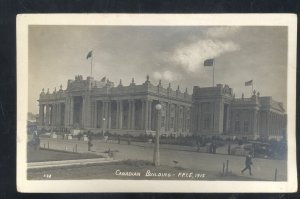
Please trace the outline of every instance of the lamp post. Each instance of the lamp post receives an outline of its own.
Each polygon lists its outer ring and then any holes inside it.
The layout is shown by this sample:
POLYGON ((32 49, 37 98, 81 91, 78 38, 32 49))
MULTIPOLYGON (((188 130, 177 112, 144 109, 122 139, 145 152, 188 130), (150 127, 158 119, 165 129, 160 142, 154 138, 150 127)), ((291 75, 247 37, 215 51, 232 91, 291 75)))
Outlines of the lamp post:
POLYGON ((104 138, 105 130, 105 122, 106 118, 104 116, 102 120, 103 120, 103 136, 104 138))
POLYGON ((157 125, 156 134, 155 145, 154 149, 153 162, 155 166, 159 166, 160 165, 159 148, 159 139, 160 123, 160 110, 162 109, 162 105, 158 103, 159 104, 156 104, 155 108, 157 112, 157 125))

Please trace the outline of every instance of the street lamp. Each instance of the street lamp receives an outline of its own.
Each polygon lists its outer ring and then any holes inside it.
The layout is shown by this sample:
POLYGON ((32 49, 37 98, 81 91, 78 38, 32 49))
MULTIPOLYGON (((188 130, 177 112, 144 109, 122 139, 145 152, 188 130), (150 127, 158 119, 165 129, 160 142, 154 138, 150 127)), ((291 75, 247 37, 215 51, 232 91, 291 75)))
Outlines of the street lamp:
POLYGON ((105 122, 106 118, 104 116, 103 119, 103 136, 104 138, 105 130, 105 122))
POLYGON ((155 145, 154 149, 153 162, 155 166, 159 166, 160 165, 159 148, 159 138, 160 122, 160 110, 162 109, 162 105, 158 103, 159 104, 156 104, 155 108, 157 112, 157 125, 156 136, 155 145))

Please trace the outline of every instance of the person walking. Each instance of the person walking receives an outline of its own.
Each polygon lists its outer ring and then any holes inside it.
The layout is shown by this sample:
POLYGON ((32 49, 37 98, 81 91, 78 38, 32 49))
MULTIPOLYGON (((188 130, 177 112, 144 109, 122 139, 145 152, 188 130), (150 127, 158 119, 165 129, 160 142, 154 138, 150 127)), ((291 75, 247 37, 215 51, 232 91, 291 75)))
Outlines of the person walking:
POLYGON ((243 175, 244 171, 246 171, 248 168, 249 172, 249 173, 252 177, 251 165, 253 164, 252 161, 252 152, 248 152, 250 153, 246 156, 245 163, 245 167, 241 172, 243 175))
POLYGON ((88 136, 88 151, 92 151, 91 150, 92 145, 93 147, 92 140, 91 136, 88 136))

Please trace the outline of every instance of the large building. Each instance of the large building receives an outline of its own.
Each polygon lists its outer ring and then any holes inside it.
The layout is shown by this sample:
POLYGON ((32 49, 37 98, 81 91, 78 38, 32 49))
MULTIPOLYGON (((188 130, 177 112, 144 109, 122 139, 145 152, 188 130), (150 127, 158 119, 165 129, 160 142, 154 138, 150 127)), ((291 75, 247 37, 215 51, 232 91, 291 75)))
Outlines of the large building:
POLYGON ((250 98, 244 98, 243 94, 241 98, 236 98, 232 89, 227 85, 217 84, 217 87, 211 87, 201 88, 197 86, 194 87, 193 92, 192 125, 192 133, 203 135, 227 135, 241 137, 255 138, 259 137, 270 138, 275 137, 273 138, 283 137, 286 132, 287 117, 282 103, 273 100, 271 96, 264 97, 260 96, 260 93, 254 90, 250 98))
POLYGON ((114 83, 104 78, 100 81, 95 80, 91 77, 84 79, 79 75, 73 80, 69 80, 65 91, 61 86, 59 91, 51 93, 42 91, 39 100, 39 112, 40 118, 39 123, 40 127, 47 128, 54 128, 83 129, 92 131, 96 133, 107 132, 121 134, 131 134, 138 135, 141 133, 154 133, 158 127, 157 117, 158 117, 155 105, 159 103, 163 106, 160 112, 160 125, 159 123, 160 132, 167 134, 173 133, 178 134, 188 134, 190 131, 190 112, 192 101, 192 97, 187 93, 187 89, 182 93, 178 86, 177 90, 172 90, 171 85, 167 88, 162 87, 161 82, 157 85, 152 84, 147 76, 146 81, 141 85, 136 85, 133 78, 130 86, 123 86, 121 80, 118 86, 114 86, 114 83))
POLYGON ((108 132, 119 134, 127 134, 138 135, 145 133, 154 133, 158 127, 162 134, 189 135, 223 136, 262 137, 282 137, 285 132, 286 126, 286 115, 282 104, 273 100, 272 97, 261 97, 259 93, 254 91, 252 97, 248 98, 235 98, 232 88, 227 85, 223 85, 219 84, 215 87, 209 87, 201 88, 195 85, 192 96, 188 94, 187 89, 182 93, 178 85, 177 90, 172 90, 171 85, 167 88, 164 88, 159 80, 158 85, 153 85, 150 81, 148 75, 143 85, 136 85, 133 78, 130 85, 123 86, 121 80, 117 86, 112 82, 105 78, 100 81, 94 80, 92 76, 84 79, 79 75, 73 80, 68 80, 67 88, 63 90, 61 85, 60 90, 50 93, 49 90, 45 93, 42 89, 39 100, 39 128, 72 129, 78 129, 89 130, 96 133, 108 132), (154 106, 159 103, 162 105, 158 121, 158 113, 154 106))

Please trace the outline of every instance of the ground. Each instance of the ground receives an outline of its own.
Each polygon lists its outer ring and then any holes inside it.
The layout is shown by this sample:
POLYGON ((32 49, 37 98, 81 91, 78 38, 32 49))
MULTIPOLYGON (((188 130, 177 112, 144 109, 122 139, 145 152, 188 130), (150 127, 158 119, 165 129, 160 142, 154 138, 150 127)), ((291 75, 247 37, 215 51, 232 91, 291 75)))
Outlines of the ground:
POLYGON ((44 179, 52 180, 57 180, 74 179, 78 180, 91 179, 124 179, 147 180, 151 179, 162 180, 237 180, 248 181, 253 179, 243 176, 239 176, 231 175, 223 176, 219 173, 204 172, 200 170, 183 169, 183 168, 174 166, 174 167, 164 165, 157 167, 153 166, 151 162, 147 161, 135 160, 127 160, 116 163, 98 164, 83 166, 73 166, 57 168, 37 169, 32 170, 31 168, 28 172, 28 180, 46 180, 44 179), (138 175, 136 176, 127 176, 129 175, 138 175))
MULTIPOLYGON (((228 159, 228 170, 236 180, 241 180, 246 177, 252 180, 259 180, 272 181, 275 177, 275 171, 277 168, 277 181, 286 181, 287 177, 287 164, 286 160, 259 159, 257 158, 253 159, 253 165, 252 170, 254 175, 250 177, 248 171, 241 175, 241 171, 244 167, 245 157, 241 156, 236 156, 224 154, 213 154, 196 152, 196 148, 188 147, 161 145, 160 148, 160 159, 161 165, 165 166, 171 169, 171 170, 176 167, 191 171, 200 171, 207 174, 213 174, 210 176, 219 176, 218 180, 222 180, 219 174, 222 172, 223 164, 226 164, 228 159)), ((93 140, 93 145, 92 150, 94 154, 104 155, 108 151, 112 152, 113 159, 118 160, 140 160, 152 162, 153 158, 153 143, 136 143, 132 142, 129 146, 126 141, 119 144, 116 142, 108 142, 106 143, 102 140, 93 140)), ((75 144, 79 152, 83 153, 87 151, 87 142, 75 140, 47 139, 41 139, 41 146, 45 147, 54 148, 62 150, 66 149, 73 152, 75 144)), ((99 173, 99 178, 108 177, 113 174, 104 174, 108 171, 102 172, 107 168, 99 166, 85 168, 76 168, 75 170, 80 173, 94 173, 91 171, 95 170, 95 173, 99 173)), ((107 169, 112 173, 118 168, 124 167, 119 165, 115 166, 116 162, 107 169)), ((212 180, 215 178, 207 178, 207 180, 212 180)), ((149 167, 139 168, 140 169, 146 169, 149 167)), ((69 177, 67 173, 65 177, 69 177)))
POLYGON ((95 154, 79 153, 65 152, 61 151, 49 150, 39 149, 41 150, 33 150, 32 148, 28 148, 27 152, 28 152, 27 158, 28 162, 39 162, 48 161, 65 160, 84 159, 92 158, 96 158, 103 157, 95 154))

